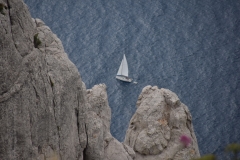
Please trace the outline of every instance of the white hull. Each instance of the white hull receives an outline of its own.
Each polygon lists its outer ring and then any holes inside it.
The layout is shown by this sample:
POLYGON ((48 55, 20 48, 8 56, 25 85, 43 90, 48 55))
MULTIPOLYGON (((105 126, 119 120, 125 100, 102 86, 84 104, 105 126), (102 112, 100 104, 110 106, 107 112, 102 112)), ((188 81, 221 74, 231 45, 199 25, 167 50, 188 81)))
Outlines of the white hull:
POLYGON ((116 79, 127 82, 131 82, 133 80, 129 78, 124 76, 118 76, 117 74, 116 79))

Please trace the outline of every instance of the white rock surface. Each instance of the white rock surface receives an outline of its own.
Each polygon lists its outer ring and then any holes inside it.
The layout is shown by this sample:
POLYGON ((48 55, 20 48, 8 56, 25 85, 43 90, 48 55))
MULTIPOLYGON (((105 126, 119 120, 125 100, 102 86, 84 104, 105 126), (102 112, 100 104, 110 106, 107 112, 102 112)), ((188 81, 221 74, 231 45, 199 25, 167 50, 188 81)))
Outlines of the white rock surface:
POLYGON ((171 159, 176 160, 188 160, 200 156, 199 153, 197 142, 194 132, 191 120, 191 116, 189 111, 187 107, 182 103, 180 101, 176 94, 167 89, 159 89, 155 86, 147 86, 143 88, 142 92, 139 97, 137 103, 137 111, 133 116, 130 122, 129 128, 128 128, 124 143, 128 145, 133 148, 136 153, 136 160, 154 160, 158 159, 165 160, 171 159), (185 135, 191 138, 192 142, 189 147, 184 147, 180 141, 180 136, 185 135))

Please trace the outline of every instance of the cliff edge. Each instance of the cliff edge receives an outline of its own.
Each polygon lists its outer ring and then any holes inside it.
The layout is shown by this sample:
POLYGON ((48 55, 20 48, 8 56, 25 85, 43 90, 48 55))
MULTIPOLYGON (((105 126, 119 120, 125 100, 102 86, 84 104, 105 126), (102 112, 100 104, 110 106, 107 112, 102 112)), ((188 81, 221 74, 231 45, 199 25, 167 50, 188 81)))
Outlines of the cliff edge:
POLYGON ((121 143, 112 136, 110 132, 111 109, 108 104, 108 99, 106 89, 106 84, 99 84, 101 85, 96 85, 91 89, 87 90, 87 103, 86 126, 86 132, 88 137, 88 141, 87 146, 85 151, 86 155, 86 160, 133 160, 135 157, 135 153, 132 148, 126 145, 121 143))
POLYGON ((0 155, 1 159, 45 159, 53 157, 61 159, 82 159, 83 155, 83 151, 86 146, 87 141, 84 118, 85 105, 81 78, 77 69, 67 56, 60 41, 42 21, 38 19, 32 19, 30 15, 27 7, 22 0, 1 0, 0 2, 4 7, 1 11, 5 14, 0 14, 0 23, 1 36, 0 46, 1 50, 0 67, 0 136, 0 155))
POLYGON ((167 89, 160 89, 156 86, 147 86, 143 88, 142 92, 139 97, 137 103, 137 109, 130 122, 125 139, 124 143, 128 145, 133 148, 136 153, 136 160, 154 160, 159 159, 166 160, 170 159, 177 160, 189 160, 193 158, 200 157, 197 141, 193 128, 191 115, 186 105, 181 102, 176 94, 171 91, 167 89))
POLYGON ((78 71, 74 64, 68 59, 61 42, 57 37, 40 19, 32 19, 27 7, 22 0, 0 0, 0 102, 0 155, 1 159, 13 160, 18 159, 30 160, 34 159, 39 160, 53 159, 72 160, 129 160, 154 159, 150 156, 161 156, 171 154, 173 158, 182 157, 183 153, 189 154, 194 151, 193 155, 198 156, 199 152, 197 146, 197 142, 192 127, 190 114, 188 110, 171 91, 165 90, 159 90, 154 87, 149 87, 145 88, 140 96, 137 104, 138 108, 130 123, 124 144, 118 141, 110 134, 110 128, 111 110, 108 104, 106 88, 104 84, 96 85, 91 89, 87 90, 81 79, 78 71), (187 149, 180 146, 176 139, 182 132, 192 138, 192 143, 187 149), (172 152, 175 142, 178 147, 176 151, 172 152), (152 142, 159 138, 156 147, 152 142), (148 118, 144 117, 146 107, 148 118), (162 125, 156 124, 155 120, 162 125))
POLYGON ((30 15, 27 7, 22 0, 10 0, 4 1, 0 0, 1 9, 0 20, 1 24, 0 45, 1 50, 0 65, 0 155, 1 159, 6 159, 10 160, 19 159, 35 159, 39 160, 52 159, 90 160, 103 159, 113 159, 130 160, 132 156, 128 154, 127 147, 111 136, 110 131, 110 124, 111 114, 107 99, 106 85, 98 85, 87 91, 81 79, 78 71, 74 64, 69 60, 64 50, 61 42, 57 37, 40 19, 32 19, 30 15))

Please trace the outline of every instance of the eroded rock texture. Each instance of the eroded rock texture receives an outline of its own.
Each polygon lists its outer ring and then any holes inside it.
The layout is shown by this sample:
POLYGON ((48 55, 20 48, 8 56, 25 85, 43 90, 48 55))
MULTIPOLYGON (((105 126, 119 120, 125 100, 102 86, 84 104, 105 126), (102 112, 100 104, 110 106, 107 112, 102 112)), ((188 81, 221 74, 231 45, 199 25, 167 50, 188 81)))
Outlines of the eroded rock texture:
POLYGON ((114 138, 110 133, 111 110, 108 104, 108 99, 106 90, 106 86, 103 84, 96 85, 91 89, 87 90, 87 100, 88 104, 87 105, 86 130, 88 137, 88 141, 86 151, 85 150, 86 156, 86 160, 132 160, 135 156, 134 150, 128 146, 121 143, 114 138))
POLYGON ((0 14, 0 155, 0 159, 11 160, 21 159, 28 160, 33 159, 44 160, 49 158, 68 159, 83 159, 83 151, 86 145, 86 139, 84 117, 85 106, 84 97, 82 89, 82 82, 77 69, 68 58, 60 41, 42 21, 37 19, 33 20, 30 15, 26 6, 22 0, 0 0, 0 3, 6 6, 3 10, 4 14, 0 14), (41 43, 36 49, 34 37, 36 34, 41 43))
POLYGON ((128 128, 124 143, 128 145, 133 148, 136 153, 136 160, 154 160, 159 159, 166 160, 170 159, 177 160, 186 160, 191 159, 194 157, 200 157, 196 138, 194 132, 191 120, 191 116, 189 111, 187 107, 182 103, 180 101, 176 94, 166 89, 159 89, 155 86, 146 86, 142 91, 138 99, 137 104, 137 111, 133 116, 130 122, 129 128, 128 128), (192 142, 189 147, 185 147, 180 141, 180 137, 183 135, 187 136, 191 138, 192 142))
POLYGON ((1 10, 0 19, 1 38, 0 45, 1 50, 0 65, 0 159, 13 160, 20 159, 27 160, 37 159, 35 160, 57 159, 68 160, 114 160, 112 159, 131 160, 134 156, 134 151, 129 147, 117 141, 110 133, 110 127, 111 111, 108 103, 106 89, 106 85, 96 85, 91 89, 86 91, 84 83, 82 82, 78 71, 68 58, 60 41, 42 21, 38 19, 32 19, 25 4, 20 0, 14 0, 4 1, 0 0, 3 10, 1 10))
POLYGON ((176 95, 172 92, 166 89, 159 89, 155 87, 148 86, 144 88, 138 100, 137 105, 138 109, 132 119, 126 136, 125 143, 121 143, 114 138, 110 133, 111 112, 108 102, 106 88, 105 84, 95 85, 92 89, 86 90, 85 86, 81 79, 77 69, 68 58, 60 41, 42 21, 38 19, 32 19, 25 4, 20 0, 0 0, 1 11, 0 12, 0 159, 7 160, 50 160, 54 159, 69 160, 143 160, 167 159, 170 158, 177 159, 186 159, 199 156, 198 148, 191 121, 191 116, 186 106, 182 104, 176 95), (185 148, 179 143, 179 139, 182 134, 189 136, 192 140, 190 147, 185 148))

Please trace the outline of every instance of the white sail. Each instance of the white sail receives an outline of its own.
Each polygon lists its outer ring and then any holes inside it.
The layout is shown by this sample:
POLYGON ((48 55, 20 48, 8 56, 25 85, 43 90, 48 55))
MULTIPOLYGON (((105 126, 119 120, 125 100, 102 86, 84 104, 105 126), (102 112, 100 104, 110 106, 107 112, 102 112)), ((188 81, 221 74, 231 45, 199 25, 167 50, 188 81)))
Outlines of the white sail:
POLYGON ((121 62, 121 64, 117 73, 116 78, 116 79, 127 82, 131 82, 132 80, 132 79, 128 77, 128 66, 127 61, 125 55, 125 53, 121 62))
POLYGON ((126 54, 124 54, 121 64, 117 73, 117 75, 122 75, 128 77, 128 66, 127 61, 125 55, 126 54))
POLYGON ((119 68, 119 69, 117 73, 117 75, 122 75, 122 60, 119 68))

